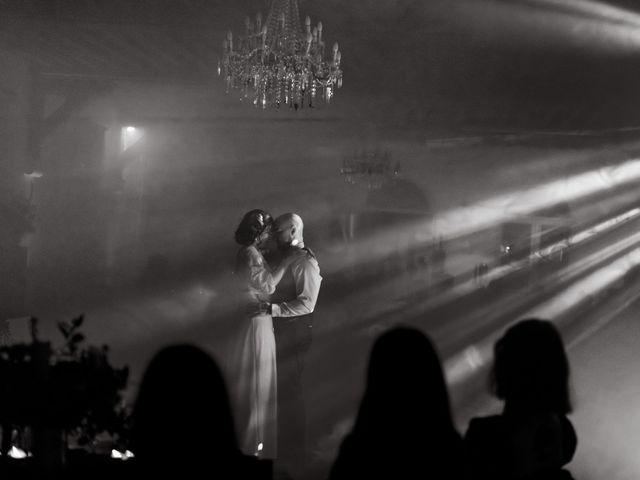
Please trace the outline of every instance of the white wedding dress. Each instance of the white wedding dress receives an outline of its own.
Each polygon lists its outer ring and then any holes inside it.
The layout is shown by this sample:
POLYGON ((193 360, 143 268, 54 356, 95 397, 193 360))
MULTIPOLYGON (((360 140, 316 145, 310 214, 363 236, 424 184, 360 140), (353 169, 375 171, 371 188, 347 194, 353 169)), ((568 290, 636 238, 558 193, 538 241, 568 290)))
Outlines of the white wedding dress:
POLYGON ((232 390, 236 407, 236 417, 242 450, 245 454, 256 455, 260 458, 276 459, 277 453, 277 385, 276 352, 272 316, 258 313, 258 306, 261 301, 268 301, 276 286, 268 265, 257 248, 250 246, 242 248, 238 253, 235 277, 240 290, 238 322, 238 346, 235 356, 235 386, 232 390))

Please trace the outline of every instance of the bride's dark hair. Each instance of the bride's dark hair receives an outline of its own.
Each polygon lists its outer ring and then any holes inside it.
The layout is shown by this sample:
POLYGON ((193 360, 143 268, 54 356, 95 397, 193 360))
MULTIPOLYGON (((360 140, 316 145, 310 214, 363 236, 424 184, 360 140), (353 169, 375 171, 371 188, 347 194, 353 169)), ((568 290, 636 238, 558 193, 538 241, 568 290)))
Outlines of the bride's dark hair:
POLYGON ((255 239, 274 223, 272 216, 266 211, 258 209, 254 209, 245 214, 235 232, 235 240, 239 245, 248 246, 254 243, 255 239))

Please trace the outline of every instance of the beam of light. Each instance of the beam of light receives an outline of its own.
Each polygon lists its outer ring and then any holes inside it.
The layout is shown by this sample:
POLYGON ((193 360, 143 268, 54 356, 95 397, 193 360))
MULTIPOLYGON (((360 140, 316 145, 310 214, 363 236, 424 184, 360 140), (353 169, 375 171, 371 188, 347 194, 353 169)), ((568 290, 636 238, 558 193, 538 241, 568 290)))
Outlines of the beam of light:
POLYGON ((640 197, 640 193, 637 188, 633 187, 616 193, 615 195, 604 198, 600 198, 595 201, 591 199, 587 199, 583 202, 577 202, 572 205, 571 210, 571 225, 575 231, 588 225, 592 225, 595 221, 614 212, 619 212, 627 208, 631 205, 636 205, 640 197))
MULTIPOLYGON (((573 282, 579 282, 581 277, 588 274, 593 269, 614 259, 640 242, 640 232, 634 234, 606 247, 563 269, 555 274, 544 283, 544 291, 548 292, 563 291, 567 285, 573 282)), ((478 308, 466 314, 463 320, 450 325, 444 324, 432 333, 444 339, 463 338, 470 335, 489 318, 495 317, 495 312, 502 312, 513 311, 522 305, 528 298, 516 295, 511 295, 499 299, 499 301, 484 307, 478 308)))
POLYGON ((564 179, 559 179, 521 191, 514 191, 499 195, 477 204, 448 211, 436 218, 435 222, 440 225, 439 234, 447 238, 453 238, 476 231, 494 226, 510 218, 525 217, 539 210, 552 207, 563 202, 570 202, 583 197, 606 190, 614 190, 632 182, 640 181, 640 159, 633 159, 619 165, 611 165, 583 173, 564 179))
POLYGON ((500 194, 468 206, 451 209, 437 214, 430 220, 421 219, 408 222, 401 226, 389 227, 384 231, 356 240, 339 260, 340 268, 347 268, 378 261, 404 248, 410 248, 420 245, 429 246, 441 239, 445 241, 458 238, 495 227, 505 222, 525 218, 541 210, 552 207, 560 203, 569 203, 608 191, 612 192, 627 185, 640 181, 640 159, 631 159, 621 164, 605 166, 566 178, 558 179, 523 190, 518 190, 500 194))
MULTIPOLYGON (((557 242, 545 248, 532 253, 528 258, 506 265, 501 265, 489 270, 483 279, 483 284, 494 281, 516 272, 521 271, 545 260, 554 252, 560 248, 574 247, 623 224, 640 217, 640 208, 635 208, 622 214, 607 220, 574 235, 567 240, 557 242)), ((557 279, 566 281, 570 278, 581 274, 586 270, 601 262, 603 258, 616 254, 640 240, 640 236, 635 235, 626 238, 595 253, 579 262, 576 262, 564 268, 564 273, 558 274, 557 279)), ((411 310, 417 312, 435 308, 446 303, 453 301, 480 288, 476 279, 471 279, 456 285, 452 288, 435 296, 428 298, 423 302, 414 305, 411 310)), ((478 316, 482 317, 491 312, 478 312, 478 316)))
POLYGON ((571 339, 566 345, 568 351, 586 339, 591 337, 598 331, 608 324, 629 307, 640 297, 640 291, 633 291, 627 294, 618 305, 611 309, 606 311, 604 315, 595 322, 583 330, 582 330, 580 334, 571 339))
POLYGON ((622 223, 624 223, 637 217, 640 212, 640 208, 635 208, 618 216, 600 223, 569 238, 567 242, 569 246, 577 244, 589 239, 609 229, 617 226, 622 223))
POLYGON ((554 9, 563 11, 570 14, 581 15, 594 20, 598 20, 627 26, 635 28, 640 28, 640 14, 626 9, 608 4, 603 2, 591 0, 524 0, 524 2, 535 6, 549 7, 554 9))
MULTIPOLYGON (((461 273, 453 277, 453 286, 443 291, 417 296, 426 289, 422 283, 413 281, 403 286, 403 295, 415 297, 409 305, 403 306, 403 315, 414 315, 456 300, 510 273, 514 273, 519 269, 527 268, 536 263, 547 260, 546 254, 565 247, 569 244, 574 248, 626 223, 638 219, 638 209, 631 209, 592 226, 594 205, 590 202, 572 211, 572 220, 575 220, 575 227, 586 226, 567 239, 555 243, 540 251, 534 251, 529 258, 521 262, 516 261, 504 266, 499 264, 497 257, 488 263, 488 271, 481 277, 474 277, 474 267, 470 265, 461 270, 461 273)), ((390 285, 398 282, 397 277, 386 277, 381 281, 369 286, 363 286, 349 293, 354 303, 364 306, 370 304, 370 299, 382 294, 389 299, 390 285)), ((597 205, 599 212, 619 211, 624 207, 637 201, 638 195, 634 189, 599 201, 597 205)), ((378 318, 379 314, 397 316, 397 305, 393 302, 385 302, 385 305, 377 305, 371 312, 361 308, 359 318, 365 319, 378 318)), ((369 335, 376 335, 375 327, 371 325, 369 335)), ((323 262, 324 268, 327 262, 323 262)))
POLYGON ((589 300, 624 277, 624 275, 634 267, 640 264, 640 249, 636 249, 616 260, 611 264, 592 273, 582 280, 577 282, 558 295, 547 302, 531 310, 524 315, 527 317, 550 318, 556 318, 568 312, 575 307, 582 301, 589 300))
POLYGON ((615 217, 604 221, 578 233, 573 235, 566 240, 562 240, 532 253, 525 259, 514 262, 511 264, 498 267, 494 269, 487 274, 487 280, 490 281, 496 280, 516 270, 522 269, 545 260, 551 257, 559 250, 576 246, 593 238, 605 232, 639 217, 640 215, 640 208, 634 208, 615 217))
MULTIPOLYGON (((640 208, 634 208, 580 231, 571 236, 532 253, 527 258, 505 265, 495 264, 480 278, 474 278, 471 269, 454 280, 454 285, 442 291, 421 296, 402 306, 401 317, 406 318, 420 318, 426 312, 459 300, 492 282, 547 261, 558 249, 572 251, 581 245, 628 223, 640 219, 640 208)), ((640 239, 635 235, 621 240, 587 256, 579 261, 573 261, 562 269, 557 271, 551 289, 555 285, 571 281, 593 268, 606 259, 619 254, 640 239)), ((495 311, 506 311, 517 307, 523 301, 519 296, 508 296, 500 299, 500 305, 493 304, 483 309, 476 309, 466 315, 467 320, 453 325, 443 324, 437 336, 444 338, 457 338, 473 332, 465 332, 460 323, 473 327, 482 324, 484 318, 491 317, 495 311)), ((359 318, 363 324, 366 336, 375 337, 390 326, 386 322, 378 322, 379 318, 399 318, 398 305, 394 302, 388 302, 383 305, 376 304, 374 314, 361 308, 359 318)), ((352 301, 363 306, 369 304, 371 299, 382 293, 388 297, 389 284, 397 282, 397 278, 392 277, 379 284, 351 292, 352 301)), ((336 324, 334 327, 325 329, 323 333, 330 334, 342 327, 336 324)), ((356 319, 351 319, 350 328, 355 325, 356 319)))
MULTIPOLYGON (((533 253, 527 258, 505 266, 500 265, 488 271, 481 284, 473 276, 467 280, 458 282, 452 287, 438 293, 425 296, 402 305, 401 313, 394 302, 375 306, 376 311, 373 316, 362 313, 359 317, 366 336, 375 337, 390 326, 383 318, 399 321, 401 317, 413 323, 421 324, 426 312, 462 299, 485 285, 488 281, 495 281, 506 276, 532 267, 547 260, 548 253, 558 248, 566 248, 569 244, 572 250, 584 243, 623 225, 640 218, 640 208, 635 208, 577 233, 565 240, 560 241, 533 253)), ((448 342, 456 341, 474 334, 480 326, 486 324, 486 319, 494 317, 496 311, 507 312, 518 308, 527 300, 519 295, 507 295, 488 305, 474 309, 466 313, 463 318, 455 322, 445 322, 436 327, 431 327, 431 334, 448 342)), ((553 292, 578 279, 593 269, 628 250, 640 242, 640 233, 635 233, 596 251, 578 261, 573 261, 556 272, 545 283, 545 291, 553 292)), ((367 299, 375 298, 377 293, 370 288, 362 292, 352 292, 353 300, 362 305, 367 305, 367 299), (364 299, 358 302, 356 296, 364 299)), ((335 334, 342 326, 336 325, 323 331, 325 335, 335 334)), ((383 291, 388 291, 388 285, 377 286, 383 291)), ((357 321, 353 319, 349 324, 352 329, 357 321)), ((395 282, 396 278, 388 281, 395 282)))
POLYGON ((640 47, 640 15, 633 11, 594 0, 522 0, 518 1, 504 0, 500 2, 457 2, 455 16, 464 21, 467 28, 479 31, 485 36, 495 36, 502 39, 508 34, 514 43, 538 45, 545 41, 549 47, 559 49, 566 46, 590 47, 594 49, 611 52, 637 52, 640 47))
MULTIPOLYGON (((578 307, 596 297, 618 282, 632 269, 640 265, 640 247, 617 259, 608 265, 595 271, 578 281, 547 301, 523 314, 520 318, 544 318, 559 323, 578 307)), ((461 352, 448 359, 445 363, 445 374, 448 382, 452 385, 460 384, 474 374, 480 367, 489 363, 492 359, 492 353, 493 345, 506 329, 517 323, 520 319, 517 319, 489 335, 482 340, 466 348, 461 352)))

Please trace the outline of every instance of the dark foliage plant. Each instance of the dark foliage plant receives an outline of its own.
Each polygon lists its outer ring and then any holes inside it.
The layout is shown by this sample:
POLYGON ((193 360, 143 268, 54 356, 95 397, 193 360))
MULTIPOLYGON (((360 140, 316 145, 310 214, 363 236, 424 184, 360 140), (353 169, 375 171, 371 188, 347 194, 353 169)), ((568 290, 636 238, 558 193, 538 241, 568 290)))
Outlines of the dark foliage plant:
POLYGON ((37 319, 31 317, 31 342, 0 346, 0 422, 4 432, 27 427, 34 430, 51 429, 78 434, 87 442, 101 432, 108 432, 113 435, 122 434, 126 423, 126 415, 122 408, 122 395, 127 383, 129 372, 128 367, 116 368, 109 363, 109 350, 106 345, 99 347, 86 344, 84 335, 79 331, 85 317, 80 316, 67 322, 59 322, 58 327, 64 340, 60 348, 53 348, 50 342, 38 340, 37 319))

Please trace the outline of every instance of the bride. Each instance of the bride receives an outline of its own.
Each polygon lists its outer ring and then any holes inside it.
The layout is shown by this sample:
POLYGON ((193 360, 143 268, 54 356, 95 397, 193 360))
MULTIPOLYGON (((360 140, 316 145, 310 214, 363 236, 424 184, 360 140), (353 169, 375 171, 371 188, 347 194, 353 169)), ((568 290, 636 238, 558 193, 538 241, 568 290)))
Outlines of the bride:
POLYGON ((270 214, 262 210, 252 210, 244 215, 235 233, 235 241, 241 245, 236 257, 236 263, 234 271, 240 295, 239 304, 239 349, 236 355, 236 367, 239 371, 236 377, 234 394, 238 408, 237 418, 241 447, 244 453, 264 458, 275 459, 277 455, 277 381, 275 340, 271 315, 260 311, 260 302, 268 302, 291 259, 284 259, 277 269, 272 269, 265 260, 260 250, 268 240, 273 219, 270 214))

